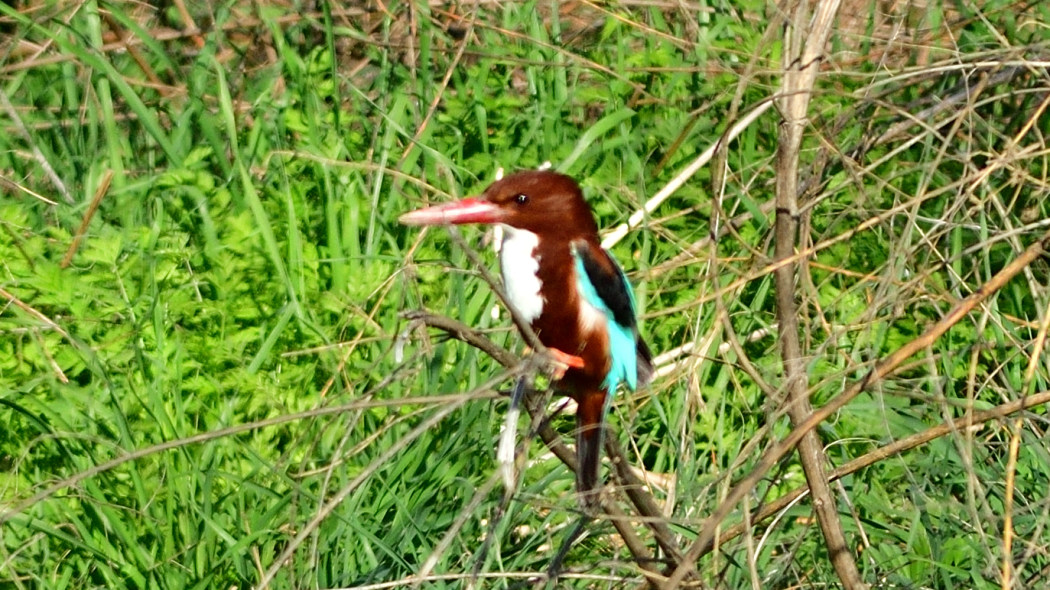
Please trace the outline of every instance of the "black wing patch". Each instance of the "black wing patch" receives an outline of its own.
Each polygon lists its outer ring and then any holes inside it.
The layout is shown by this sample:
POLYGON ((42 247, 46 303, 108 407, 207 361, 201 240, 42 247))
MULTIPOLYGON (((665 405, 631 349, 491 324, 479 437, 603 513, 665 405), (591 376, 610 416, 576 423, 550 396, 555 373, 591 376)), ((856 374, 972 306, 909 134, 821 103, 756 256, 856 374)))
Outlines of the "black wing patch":
POLYGON ((608 253, 600 249, 596 254, 587 242, 582 240, 573 243, 576 254, 579 258, 590 282, 598 295, 612 313, 614 321, 625 328, 634 329, 636 324, 634 299, 628 283, 621 269, 608 253), (597 256, 604 256, 609 265, 603 265, 597 256))
POLYGON ((604 250, 594 251, 586 241, 573 242, 573 251, 587 275, 587 280, 593 287, 595 292, 612 314, 615 322, 627 330, 634 334, 637 383, 629 385, 632 389, 645 386, 651 381, 654 373, 651 351, 638 333, 636 317, 636 306, 631 287, 622 270, 613 258, 604 250), (597 256, 604 257, 605 265, 597 256))

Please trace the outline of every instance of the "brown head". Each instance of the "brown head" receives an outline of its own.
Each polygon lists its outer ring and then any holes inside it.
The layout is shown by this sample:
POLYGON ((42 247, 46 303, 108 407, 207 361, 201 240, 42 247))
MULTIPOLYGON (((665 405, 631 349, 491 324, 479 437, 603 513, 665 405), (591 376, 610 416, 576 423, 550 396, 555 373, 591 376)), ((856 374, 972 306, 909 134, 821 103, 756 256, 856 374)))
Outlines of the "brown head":
POLYGON ((568 176, 550 171, 525 171, 512 174, 490 185, 481 196, 406 213, 399 218, 400 223, 411 225, 466 224, 473 223, 494 224, 498 223, 529 231, 546 238, 562 238, 566 240, 597 236, 597 225, 577 183, 568 176))

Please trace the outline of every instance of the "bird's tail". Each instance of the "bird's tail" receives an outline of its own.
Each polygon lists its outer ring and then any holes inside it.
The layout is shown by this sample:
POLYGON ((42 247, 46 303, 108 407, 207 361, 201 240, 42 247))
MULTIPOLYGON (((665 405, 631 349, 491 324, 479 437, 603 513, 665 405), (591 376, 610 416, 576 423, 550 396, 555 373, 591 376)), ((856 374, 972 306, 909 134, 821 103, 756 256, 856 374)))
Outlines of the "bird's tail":
POLYGON ((577 463, 576 479, 578 492, 585 506, 596 502, 600 485, 600 473, 601 451, 603 445, 605 404, 607 396, 605 391, 599 390, 578 397, 576 449, 577 463))

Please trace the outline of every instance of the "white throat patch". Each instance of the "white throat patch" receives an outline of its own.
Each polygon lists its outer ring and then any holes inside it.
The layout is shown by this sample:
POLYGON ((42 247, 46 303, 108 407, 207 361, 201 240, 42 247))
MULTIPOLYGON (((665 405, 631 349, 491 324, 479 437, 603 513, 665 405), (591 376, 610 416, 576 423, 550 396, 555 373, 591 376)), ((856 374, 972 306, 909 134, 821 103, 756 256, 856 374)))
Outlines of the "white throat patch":
POLYGON ((539 317, 543 311, 544 301, 540 291, 542 284, 537 275, 539 260, 534 254, 539 242, 538 236, 534 233, 505 225, 501 225, 504 235, 500 253, 501 270, 505 287, 509 302, 522 317, 526 321, 530 323, 539 317))

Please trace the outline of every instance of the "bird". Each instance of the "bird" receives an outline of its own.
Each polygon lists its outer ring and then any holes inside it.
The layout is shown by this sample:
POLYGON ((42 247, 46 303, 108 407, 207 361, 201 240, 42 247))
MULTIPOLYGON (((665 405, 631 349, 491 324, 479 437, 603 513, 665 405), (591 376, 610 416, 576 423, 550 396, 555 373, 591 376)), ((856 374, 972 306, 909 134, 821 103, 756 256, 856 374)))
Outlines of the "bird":
POLYGON ((507 301, 564 369, 554 374, 553 390, 576 401, 576 487, 585 504, 593 504, 599 491, 601 454, 607 406, 621 384, 633 391, 650 383, 653 375, 652 355, 638 328, 635 298, 625 274, 610 253, 601 246, 598 225, 578 183, 569 176, 549 170, 516 171, 489 185, 479 196, 408 212, 399 217, 399 223, 411 226, 481 224, 502 226, 503 239, 499 254, 501 271, 507 301))

